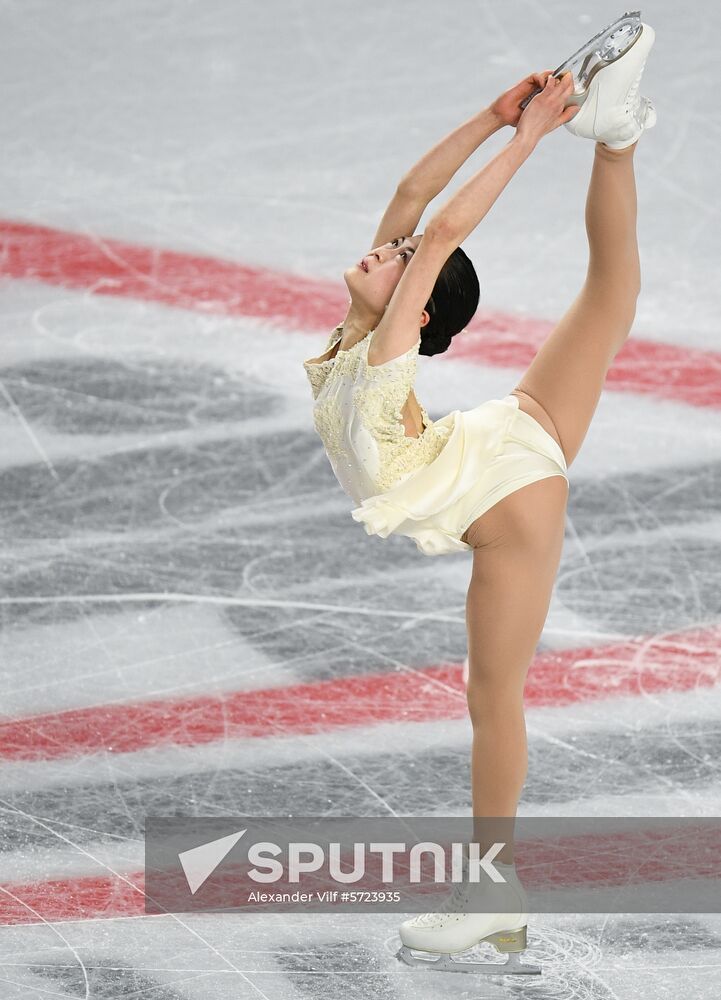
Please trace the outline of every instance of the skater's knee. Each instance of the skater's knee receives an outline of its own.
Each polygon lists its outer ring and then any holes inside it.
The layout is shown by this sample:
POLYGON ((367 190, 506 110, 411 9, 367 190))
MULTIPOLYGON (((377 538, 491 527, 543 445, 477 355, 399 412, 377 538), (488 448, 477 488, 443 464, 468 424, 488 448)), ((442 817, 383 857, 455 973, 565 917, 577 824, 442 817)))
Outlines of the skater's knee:
POLYGON ((466 697, 470 720, 474 728, 479 727, 486 733, 494 729, 509 729, 522 722, 524 716, 523 699, 523 681, 507 676, 489 676, 477 670, 471 672, 466 689, 466 697))
POLYGON ((611 323, 630 327, 634 320, 641 289, 641 278, 640 265, 633 268, 626 266, 620 271, 616 264, 610 265, 606 262, 590 261, 584 287, 582 294, 591 304, 595 320, 601 319, 605 323, 611 323))

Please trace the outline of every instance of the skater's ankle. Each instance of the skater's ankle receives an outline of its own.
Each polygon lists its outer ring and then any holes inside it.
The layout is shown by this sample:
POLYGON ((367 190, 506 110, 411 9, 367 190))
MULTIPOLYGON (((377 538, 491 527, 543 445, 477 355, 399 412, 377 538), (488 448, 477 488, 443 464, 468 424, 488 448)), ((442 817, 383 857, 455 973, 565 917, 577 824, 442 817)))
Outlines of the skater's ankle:
POLYGON ((595 143, 595 152, 602 157, 610 160, 623 159, 633 155, 639 140, 635 142, 628 146, 620 149, 614 149, 599 141, 595 143))
POLYGON ((501 851, 495 858, 493 864, 498 863, 507 866, 513 866, 515 862, 514 861, 513 853, 506 853, 506 851, 501 851))

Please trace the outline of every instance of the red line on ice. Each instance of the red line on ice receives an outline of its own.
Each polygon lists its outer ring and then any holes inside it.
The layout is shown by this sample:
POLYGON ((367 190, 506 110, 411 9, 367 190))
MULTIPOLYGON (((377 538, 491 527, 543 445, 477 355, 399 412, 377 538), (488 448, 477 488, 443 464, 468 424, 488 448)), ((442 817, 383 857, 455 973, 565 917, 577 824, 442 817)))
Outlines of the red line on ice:
MULTIPOLYGON (((293 736, 391 722, 423 722, 464 718, 467 712, 461 665, 445 665, 379 674, 369 674, 273 688, 227 692, 219 695, 100 705, 9 720, 0 725, 0 758, 13 761, 52 760, 96 753, 127 753, 160 746, 194 746, 226 740, 293 736)), ((715 686, 721 678, 721 625, 654 638, 637 638, 607 646, 548 651, 538 655, 531 666, 525 690, 526 705, 533 707, 555 707, 622 696, 643 696, 715 686)))
MULTIPOLYGON (((145 300, 199 312, 264 319, 297 330, 329 330, 344 318, 348 300, 345 286, 340 282, 310 278, 220 259, 9 220, 0 220, 0 275, 90 291, 94 294, 145 300)), ((605 380, 608 388, 701 406, 721 407, 721 355, 716 352, 658 342, 633 335, 619 352, 605 380)), ((466 332, 444 357, 497 367, 525 367, 554 325, 552 321, 528 318, 481 308, 466 332)))

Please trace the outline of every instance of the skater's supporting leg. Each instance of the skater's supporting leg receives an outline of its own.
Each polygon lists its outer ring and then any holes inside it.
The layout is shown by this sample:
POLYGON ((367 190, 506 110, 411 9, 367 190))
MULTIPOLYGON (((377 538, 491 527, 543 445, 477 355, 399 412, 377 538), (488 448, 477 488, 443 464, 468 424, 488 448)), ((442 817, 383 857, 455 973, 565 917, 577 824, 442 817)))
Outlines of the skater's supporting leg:
MULTIPOLYGON (((500 501, 472 525, 473 567, 466 603, 469 667, 467 698, 473 728, 472 771, 473 816, 482 817, 514 817, 527 769, 527 749, 522 690, 547 614, 562 548, 568 487, 564 477, 555 476, 532 483, 500 501)), ((512 843, 496 857, 505 864, 513 861, 512 843)), ((480 823, 484 840, 480 845, 485 852, 494 839, 480 823)))
MULTIPOLYGON (((482 516, 468 531, 468 539, 474 547, 474 568, 467 601, 469 656, 468 702, 474 731, 472 761, 473 810, 476 817, 514 816, 526 774, 527 750, 522 694, 525 677, 545 621, 562 547, 567 485, 562 477, 553 477, 516 491, 482 516)), ((557 431, 569 465, 579 449, 596 406, 608 367, 630 331, 640 287, 640 266, 636 234, 636 197, 633 163, 635 145, 617 152, 597 143, 586 205, 586 225, 590 251, 586 281, 580 294, 543 345, 518 387, 522 406, 525 393, 544 408, 557 431)), ((497 856, 502 863, 513 860, 511 847, 497 856)))
POLYGON ((586 203, 585 217, 589 246, 589 261, 585 283, 580 293, 539 350, 517 387, 522 409, 525 393, 543 408, 555 427, 568 465, 573 461, 582 443, 597 405, 608 368, 629 334, 634 319, 640 286, 640 265, 636 231, 637 204, 633 160, 636 144, 619 151, 609 149, 601 143, 596 143, 593 166, 586 203))

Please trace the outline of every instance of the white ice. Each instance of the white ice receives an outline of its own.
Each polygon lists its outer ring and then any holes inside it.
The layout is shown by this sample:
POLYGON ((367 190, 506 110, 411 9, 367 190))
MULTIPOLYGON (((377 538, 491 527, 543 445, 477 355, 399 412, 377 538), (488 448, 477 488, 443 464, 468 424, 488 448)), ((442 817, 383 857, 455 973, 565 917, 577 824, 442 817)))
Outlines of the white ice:
MULTIPOLYGON (((0 601, 0 717, 6 721, 47 713, 244 692, 461 662, 465 653, 464 603, 470 563, 464 555, 428 560, 405 539, 369 540, 353 522, 313 430, 309 389, 300 361, 317 353, 330 330, 215 314, 7 275, 2 226, 13 221, 336 282, 365 251, 398 180, 430 145, 529 72, 554 67, 621 8, 566 0, 330 2, 239 4, 224 0, 125 0, 123 4, 5 0, 0 5, 0 222, 2 590, 0 601)), ((44 917, 59 905, 51 879, 123 878, 142 869, 143 820, 149 814, 466 815, 469 811, 467 719, 411 720, 246 740, 229 733, 215 741, 18 759, 5 735, 0 756, 0 909, 25 899, 23 921, 0 920, 0 998, 121 998, 411 998, 525 995, 581 1000, 717 996, 721 969, 720 914, 539 914, 529 926, 529 954, 545 968, 540 983, 486 982, 408 970, 395 961, 398 915, 128 916, 44 917)), ((573 468, 564 554, 540 649, 568 649, 719 625, 721 411, 655 395, 607 390, 573 468)), ((642 84, 659 118, 636 152, 642 285, 634 336, 711 354, 709 378, 719 381, 720 326, 718 5, 652 2, 641 10, 658 35, 642 84)), ((521 815, 720 815, 718 685, 527 710, 530 768, 521 815)), ((583 211, 593 147, 560 129, 545 139, 464 246, 478 267, 484 308, 550 322, 558 320, 581 287, 587 256, 583 211)), ((433 417, 509 392, 522 371, 421 358, 416 392, 433 417)), ((497 134, 458 172, 452 190, 504 145, 509 130, 497 134)))

